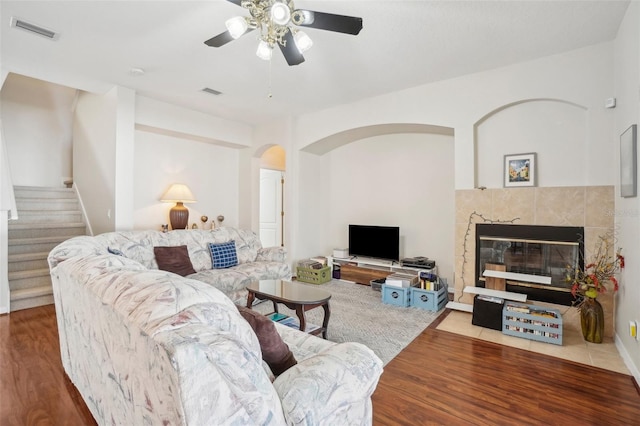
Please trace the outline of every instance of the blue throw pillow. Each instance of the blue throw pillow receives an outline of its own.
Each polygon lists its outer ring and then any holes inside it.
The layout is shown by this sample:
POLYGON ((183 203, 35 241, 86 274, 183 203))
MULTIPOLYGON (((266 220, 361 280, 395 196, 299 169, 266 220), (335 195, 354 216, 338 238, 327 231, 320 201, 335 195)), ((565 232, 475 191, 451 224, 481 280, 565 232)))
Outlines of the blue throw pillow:
POLYGON ((209 249, 212 260, 212 269, 218 269, 229 268, 238 264, 237 252, 236 251, 235 241, 233 240, 223 243, 209 243, 209 249))
POLYGON ((117 249, 113 249, 110 247, 108 247, 108 253, 116 255, 125 257, 123 256, 125 256, 123 252, 121 250, 117 249))

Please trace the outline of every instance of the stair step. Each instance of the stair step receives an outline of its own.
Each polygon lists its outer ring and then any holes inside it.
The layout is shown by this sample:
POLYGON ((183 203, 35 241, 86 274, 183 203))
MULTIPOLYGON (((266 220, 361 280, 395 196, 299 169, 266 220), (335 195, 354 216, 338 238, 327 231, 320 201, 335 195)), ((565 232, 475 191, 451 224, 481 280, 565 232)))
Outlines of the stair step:
POLYGON ((54 224, 48 223, 46 224, 10 224, 9 226, 8 235, 10 239, 38 238, 41 237, 51 237, 58 236, 70 238, 73 236, 84 235, 86 234, 86 227, 84 223, 56 223, 54 224))
POLYGON ((8 239, 8 255, 27 253, 46 251, 48 253, 56 246, 69 238, 62 236, 56 236, 52 237, 30 238, 8 239))
POLYGON ((11 312, 24 309, 52 304, 54 303, 52 288, 49 284, 49 286, 34 287, 25 289, 13 290, 10 295, 10 308, 11 312))
POLYGON ((48 252, 37 252, 33 253, 27 253, 8 255, 8 273, 35 269, 42 269, 48 267, 47 256, 48 258, 48 252))
POLYGON ((21 290, 29 288, 51 286, 51 279, 49 269, 45 268, 46 269, 39 269, 22 271, 10 272, 8 275, 9 287, 12 293, 17 290, 21 290))
POLYGON ((16 198, 16 206, 19 214, 21 210, 78 210, 78 201, 74 198, 65 198, 61 199, 53 198, 24 198, 20 199, 16 198))
POLYGON ((47 259, 49 252, 44 251, 40 252, 34 252, 17 254, 13 254, 8 256, 8 262, 17 262, 34 260, 43 259, 47 259))
POLYGON ((53 296, 51 279, 47 261, 48 254, 55 246, 75 236, 87 234, 75 189, 59 187, 55 188, 41 187, 17 186, 14 189, 19 219, 15 221, 10 221, 8 227, 8 277, 10 293, 10 310, 14 311, 53 303, 53 296))
POLYGON ((68 228, 83 227, 85 226, 83 222, 60 223, 40 222, 28 223, 10 222, 8 227, 9 231, 14 230, 28 230, 33 229, 37 230, 56 229, 68 228))
POLYGON ((35 278, 43 276, 50 276, 49 268, 42 268, 40 269, 13 272, 8 274, 8 278, 10 281, 13 280, 24 279, 35 278))
POLYGON ((71 188, 59 187, 46 187, 24 186, 14 186, 14 194, 16 199, 41 198, 75 198, 75 190, 71 188))
POLYGON ((82 222, 82 214, 80 210, 19 210, 19 220, 9 222, 9 225, 13 224, 32 223, 57 223, 82 222))

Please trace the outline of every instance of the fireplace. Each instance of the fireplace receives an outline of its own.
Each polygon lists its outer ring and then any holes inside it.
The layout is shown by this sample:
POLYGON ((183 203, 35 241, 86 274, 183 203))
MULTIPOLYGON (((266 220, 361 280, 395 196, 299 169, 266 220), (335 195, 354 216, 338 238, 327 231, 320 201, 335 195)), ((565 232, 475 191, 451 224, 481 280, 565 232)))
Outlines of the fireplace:
POLYGON ((564 282, 567 264, 576 267, 583 267, 584 239, 584 227, 495 224, 476 224, 476 252, 475 281, 477 287, 486 287, 527 294, 528 299, 566 305, 571 305, 573 298, 571 294, 571 284, 564 282))

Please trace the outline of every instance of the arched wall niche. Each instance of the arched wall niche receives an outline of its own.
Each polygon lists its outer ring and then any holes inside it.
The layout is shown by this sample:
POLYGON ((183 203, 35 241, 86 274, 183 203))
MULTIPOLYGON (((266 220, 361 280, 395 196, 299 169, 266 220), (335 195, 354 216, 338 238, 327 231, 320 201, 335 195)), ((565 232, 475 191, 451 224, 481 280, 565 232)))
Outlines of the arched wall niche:
POLYGON ((560 99, 542 98, 516 101, 496 108, 479 119, 474 125, 475 187, 499 188, 503 186, 504 155, 536 152, 537 158, 536 166, 538 177, 537 186, 579 186, 585 184, 586 166, 589 157, 588 107, 560 99))
POLYGON ((360 127, 339 132, 316 141, 296 152, 298 186, 305 189, 298 192, 296 204, 299 212, 296 235, 304 235, 304 245, 295 255, 300 258, 322 254, 330 254, 333 248, 348 247, 348 224, 387 226, 398 226, 400 230, 400 257, 426 256, 437 260, 442 276, 453 280, 455 195, 454 174, 454 129, 442 126, 413 123, 387 123, 360 127))
POLYGON ((273 147, 278 145, 276 144, 263 144, 263 145, 256 147, 253 152, 252 155, 253 158, 261 158, 265 152, 272 148, 273 147))
POLYGON ((318 155, 323 155, 335 149, 355 141, 376 136, 395 134, 408 134, 417 133, 453 136, 455 131, 451 128, 442 126, 416 123, 389 123, 359 127, 339 132, 321 139, 304 147, 301 151, 318 155))

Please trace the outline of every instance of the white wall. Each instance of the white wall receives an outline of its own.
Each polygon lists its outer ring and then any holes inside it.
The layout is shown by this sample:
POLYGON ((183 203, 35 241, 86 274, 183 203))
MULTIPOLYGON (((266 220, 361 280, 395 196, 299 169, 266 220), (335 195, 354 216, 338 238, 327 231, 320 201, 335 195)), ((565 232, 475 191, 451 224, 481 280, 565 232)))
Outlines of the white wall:
MULTIPOLYGON (((640 342, 630 337, 628 331, 628 324, 630 320, 640 321, 640 238, 640 197, 624 198, 619 197, 619 167, 616 166, 616 192, 615 221, 617 229, 618 246, 622 248, 627 263, 621 274, 620 289, 616 297, 616 319, 617 345, 625 359, 635 367, 632 371, 637 381, 640 382, 640 342)), ((619 135, 632 124, 640 124, 640 26, 640 2, 631 2, 619 31, 615 44, 614 66, 615 70, 615 96, 617 100, 617 106, 615 110, 615 123, 613 142, 614 150, 619 157, 619 135)), ((635 159, 640 163, 640 158, 635 159)))
MULTIPOLYGON (((486 115, 505 106, 531 99, 554 99, 579 105, 586 109, 588 115, 585 146, 587 150, 585 167, 592 170, 599 169, 601 173, 588 175, 586 184, 593 185, 612 181, 615 167, 611 143, 613 112, 604 108, 604 100, 613 94, 612 43, 603 43, 590 47, 493 70, 422 86, 345 105, 298 117, 294 137, 299 149, 331 135, 351 129, 388 123, 417 123, 437 125, 452 128, 455 132, 455 189, 470 189, 477 185, 474 174, 476 169, 474 127, 486 115)), ((547 141, 540 141, 540 148, 535 151, 553 153, 555 146, 547 141)), ((555 170, 553 176, 560 176, 562 171, 555 170)))
POLYGON ((221 214, 225 216, 224 225, 238 226, 239 172, 239 150, 206 143, 141 131, 135 131, 134 175, 134 206, 133 229, 160 229, 160 224, 169 224, 169 210, 175 204, 161 203, 159 199, 172 183, 185 183, 191 190, 198 202, 184 205, 190 210, 189 226, 195 223, 202 229, 201 215, 210 217, 205 229, 210 229, 212 219, 221 214))
POLYGON ((334 150, 323 156, 321 173, 329 194, 323 203, 329 206, 326 219, 319 224, 325 234, 323 254, 330 254, 333 248, 348 247, 348 224, 388 226, 400 226, 400 257, 426 256, 436 261, 441 275, 453 282, 454 248, 454 221, 455 211, 453 137, 449 136, 425 134, 395 134, 362 139, 334 150))
MULTIPOLYGON (((478 176, 477 185, 489 188, 503 188, 504 164, 503 155, 537 152, 537 185, 541 187, 548 186, 579 186, 584 184, 592 171, 584 166, 588 158, 588 149, 586 145, 587 117, 587 110, 578 106, 562 102, 546 100, 536 100, 528 102, 520 103, 501 110, 491 115, 477 126, 477 170, 478 176)), ((613 185, 613 176, 608 172, 601 183, 613 185)))
MULTIPOLYGON (((0 315, 9 312, 10 308, 10 292, 8 280, 8 222, 10 215, 13 219, 17 218, 16 209, 15 197, 13 193, 13 185, 9 169, 9 163, 4 136, 2 121, 0 116, 0 315)), ((8 74, 5 70, 1 70, 0 75, 0 89, 6 80, 8 74)))
POLYGON ((134 186, 130 183, 134 182, 134 142, 135 120, 135 91, 121 87, 117 87, 116 125, 115 148, 115 230, 130 230, 133 226, 134 198, 134 186))
POLYGON ((137 95, 135 109, 135 171, 134 184, 135 198, 133 227, 137 229, 158 229, 160 225, 169 222, 168 216, 171 206, 157 201, 172 183, 185 183, 199 202, 186 205, 190 212, 189 223, 202 227, 201 216, 206 214, 209 218, 207 228, 211 227, 211 220, 219 215, 226 216, 223 225, 248 227, 252 219, 252 209, 240 207, 254 205, 257 213, 258 204, 253 204, 252 192, 252 160, 259 161, 250 148, 252 144, 253 130, 250 126, 137 95), (242 196, 240 190, 242 184, 242 196))
MULTIPOLYGON (((604 100, 613 94, 612 43, 605 43, 582 49, 494 70, 431 84, 297 117, 293 135, 298 150, 349 130, 384 124, 407 123, 441 126, 454 129, 455 189, 470 189, 480 184, 501 187, 496 181, 502 173, 502 165, 495 169, 495 161, 501 160, 504 154, 515 153, 509 144, 510 138, 521 148, 538 153, 539 161, 549 159, 541 168, 544 172, 543 185, 555 186, 567 183, 566 171, 558 162, 558 140, 568 137, 583 139, 571 142, 572 146, 581 148, 582 163, 576 167, 589 171, 571 181, 573 185, 605 185, 614 182, 617 168, 613 148, 613 111, 604 108, 604 100), (515 107, 525 101, 546 99, 572 104, 578 107, 553 107, 554 115, 545 114, 540 120, 527 114, 544 109, 545 103, 527 103, 515 107), (491 117, 518 117, 520 127, 529 131, 536 126, 549 126, 550 131, 537 130, 529 140, 518 134, 514 125, 504 126, 505 120, 493 121, 491 117), (488 154, 476 157, 476 130, 480 136, 478 150, 490 147, 488 154), (497 140, 487 140, 499 132, 490 128, 498 123, 502 133, 497 140), (584 111, 585 129, 579 130, 580 114, 575 109, 584 111), (476 171, 481 171, 488 183, 476 181, 476 171), (499 112, 510 105, 514 108, 499 112), (560 123, 569 123, 566 129, 560 123)), ((322 230, 310 228, 308 217, 327 217, 332 207, 309 198, 307 193, 322 183, 306 171, 316 169, 322 160, 317 156, 304 156, 305 164, 291 178, 298 177, 299 187, 294 195, 294 214, 301 223, 294 222, 296 257, 302 257, 318 249, 316 241, 322 240, 322 230)), ((354 160, 350 171, 354 174, 363 173, 370 165, 354 160)), ((452 230, 449 240, 455 238, 452 230)))
POLYGON ((328 247, 332 241, 327 241, 328 235, 328 223, 330 215, 330 210, 340 206, 332 206, 329 201, 330 186, 327 181, 324 169, 327 165, 320 156, 302 151, 295 152, 295 160, 287 165, 289 185, 287 187, 291 196, 289 200, 285 200, 286 205, 297 212, 304 207, 305 214, 291 214, 290 208, 287 223, 289 233, 285 235, 285 245, 290 251, 290 257, 292 261, 296 261, 314 256, 329 254, 328 247))
POLYGON ((98 234, 115 230, 116 135, 117 123, 118 89, 114 88, 105 95, 98 95, 82 92, 78 98, 73 129, 74 146, 73 153, 74 175, 74 183, 77 187, 83 202, 87 216, 94 234, 98 234))
POLYGON ((136 123, 139 128, 144 127, 149 131, 158 131, 163 133, 185 138, 241 148, 252 146, 252 128, 245 124, 231 121, 200 112, 177 106, 138 95, 136 99, 136 123))
POLYGON ((0 94, 0 104, 7 150, 11 163, 11 171, 14 185, 62 187, 64 180, 72 176, 72 107, 76 91, 70 88, 15 74, 9 74, 0 94))

